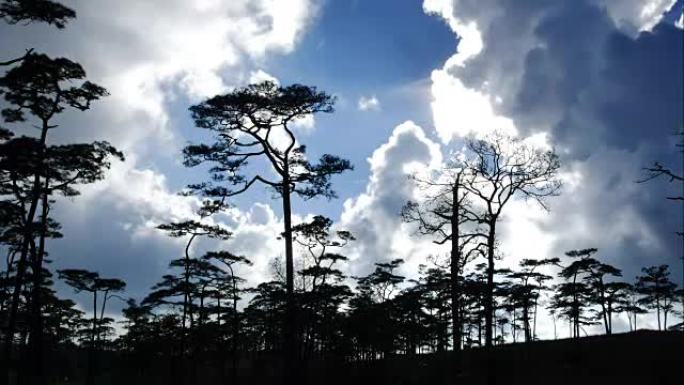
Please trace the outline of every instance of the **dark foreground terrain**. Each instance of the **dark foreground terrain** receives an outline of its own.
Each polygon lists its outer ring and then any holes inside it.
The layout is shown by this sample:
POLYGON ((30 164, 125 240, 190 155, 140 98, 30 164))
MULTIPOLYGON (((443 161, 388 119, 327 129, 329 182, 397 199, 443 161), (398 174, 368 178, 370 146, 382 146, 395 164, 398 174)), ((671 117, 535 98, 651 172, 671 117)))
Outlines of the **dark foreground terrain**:
MULTIPOLYGON (((307 379, 296 383, 357 385, 368 384, 483 384, 490 383, 511 385, 516 384, 548 384, 561 385, 592 384, 649 385, 681 383, 684 366, 684 334, 680 332, 639 331, 639 332, 606 336, 587 337, 576 340, 541 341, 527 344, 512 344, 496 347, 490 356, 484 349, 472 349, 464 351, 460 358, 462 370, 457 370, 454 356, 449 353, 409 356, 394 356, 388 359, 365 362, 310 362, 304 370, 307 379)), ((183 362, 159 362, 149 357, 135 358, 101 353, 100 369, 95 384, 161 385, 185 383, 190 384, 282 384, 282 364, 273 358, 259 357, 241 361, 237 381, 233 381, 233 373, 228 363, 222 370, 217 362, 199 363, 197 359, 183 362)), ((52 363, 59 362, 60 384, 82 384, 84 380, 73 374, 81 372, 86 362, 78 353, 62 355, 52 363)))

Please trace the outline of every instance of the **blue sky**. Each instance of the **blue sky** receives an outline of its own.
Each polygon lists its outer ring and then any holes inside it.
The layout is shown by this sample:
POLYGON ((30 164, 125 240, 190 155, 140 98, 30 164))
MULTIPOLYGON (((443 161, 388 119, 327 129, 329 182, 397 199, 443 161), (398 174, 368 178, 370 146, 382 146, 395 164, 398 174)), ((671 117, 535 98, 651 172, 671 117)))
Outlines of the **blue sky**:
MULTIPOLYGON (((466 136, 482 136, 496 127, 556 148, 562 159, 563 194, 550 202, 550 213, 520 199, 512 202, 500 224, 501 266, 514 266, 520 259, 558 256, 570 249, 598 247, 600 258, 623 268, 628 280, 644 265, 670 263, 675 277, 681 274, 681 243, 672 233, 683 225, 675 205, 663 197, 679 193, 676 185, 661 180, 637 185, 642 168, 657 160, 674 165, 680 164, 671 133, 684 128, 682 0, 421 0, 194 0, 75 0, 67 2, 79 15, 63 32, 42 26, 0 26, 0 48, 10 56, 29 47, 54 55, 63 55, 84 64, 90 79, 107 87, 112 94, 85 113, 63 115, 51 139, 58 141, 109 140, 127 154, 126 162, 114 164, 106 180, 83 188, 83 196, 57 202, 55 214, 64 226, 65 238, 49 243, 55 268, 80 266, 128 281, 127 295, 140 299, 165 271, 168 261, 181 255, 181 241, 169 239, 154 228, 159 223, 192 217, 198 201, 175 195, 186 184, 205 179, 203 172, 182 167, 180 151, 185 144, 208 138, 191 124, 187 107, 204 99, 249 83, 251 78, 275 77, 281 84, 300 83, 315 86, 338 97, 335 114, 317 115, 313 126, 299 133, 312 158, 325 152, 350 158, 356 169, 333 180, 340 199, 295 202, 296 222, 311 214, 325 214, 359 238, 347 251, 351 259, 346 273, 366 274, 374 262, 399 257, 407 259, 403 274, 414 275, 427 256, 445 252, 399 220, 401 205, 419 194, 408 181, 410 170, 439 166, 466 136), (377 105, 359 109, 360 98, 375 99, 377 105)), ((195 252, 210 248, 225 248, 251 257, 256 266, 241 272, 252 284, 270 278, 269 262, 282 256, 282 244, 276 237, 282 229, 279 204, 261 187, 233 201, 237 208, 217 220, 232 228, 236 236, 224 244, 199 244, 195 252)))
MULTIPOLYGON (((337 97, 336 110, 334 114, 320 114, 316 116, 316 130, 302 137, 302 142, 308 146, 309 153, 314 157, 327 152, 345 157, 355 165, 355 170, 335 178, 335 187, 340 200, 330 203, 326 199, 295 203, 298 209, 338 218, 342 209, 341 202, 362 192, 369 175, 367 159, 377 147, 387 139, 395 126, 409 119, 423 126, 431 125, 429 81, 431 71, 440 66, 452 55, 458 45, 454 34, 442 20, 422 12, 422 3, 418 0, 399 1, 381 0, 377 1, 326 1, 294 51, 286 55, 277 55, 265 62, 261 68, 284 84, 297 83, 313 85, 337 97), (378 110, 361 111, 358 107, 360 97, 374 97, 381 102, 378 110)), ((202 138, 193 127, 186 107, 193 102, 186 98, 180 98, 169 105, 176 124, 187 140, 198 140, 202 138)), ((158 157, 149 160, 169 177, 172 186, 182 188, 195 173, 180 171, 176 162, 159 162, 158 157)), ((236 198, 236 204, 243 204, 258 197, 267 200, 270 195, 265 191, 256 191, 248 196, 236 198)), ((280 213, 280 207, 274 203, 274 209, 280 213)))

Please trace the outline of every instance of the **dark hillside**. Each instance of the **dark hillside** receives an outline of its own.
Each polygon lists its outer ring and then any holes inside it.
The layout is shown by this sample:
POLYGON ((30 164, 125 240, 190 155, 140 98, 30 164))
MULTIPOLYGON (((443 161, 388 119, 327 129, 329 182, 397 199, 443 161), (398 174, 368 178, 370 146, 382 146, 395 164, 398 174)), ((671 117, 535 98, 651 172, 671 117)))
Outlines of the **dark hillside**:
MULTIPOLYGON (((495 384, 568 384, 676 384, 682 379, 678 369, 684 364, 684 334, 677 332, 640 331, 632 333, 550 341, 541 341, 525 344, 510 344, 494 348, 493 370, 495 384)), ((431 355, 412 358, 408 357, 397 357, 388 362, 351 369, 355 384, 449 384, 453 383, 474 384, 486 384, 487 356, 485 350, 473 349, 463 353, 463 371, 457 376, 453 373, 450 355, 441 356, 431 355)))
MULTIPOLYGON (((493 348, 493 381, 497 384, 540 384, 569 385, 602 384, 638 385, 677 384, 682 379, 679 370, 684 362, 684 334, 676 332, 639 331, 631 333, 560 340, 542 341, 525 344, 509 344, 493 348)), ((387 384, 432 384, 487 384, 488 356, 484 349, 470 349, 462 353, 463 371, 456 373, 452 354, 397 355, 385 360, 347 363, 317 362, 308 364, 308 384, 372 385, 387 384)), ((175 364, 148 361, 132 372, 130 363, 120 358, 110 356, 102 363, 109 368, 100 371, 97 384, 142 384, 149 385, 178 383, 178 374, 181 369, 175 364)), ((278 360, 262 357, 241 362, 240 378, 244 384, 282 384, 278 360)), ((200 363, 194 360, 196 367, 189 384, 230 384, 230 368, 224 374, 225 381, 221 381, 217 363, 200 363)), ((83 382, 73 379, 59 384, 79 384, 83 382)))

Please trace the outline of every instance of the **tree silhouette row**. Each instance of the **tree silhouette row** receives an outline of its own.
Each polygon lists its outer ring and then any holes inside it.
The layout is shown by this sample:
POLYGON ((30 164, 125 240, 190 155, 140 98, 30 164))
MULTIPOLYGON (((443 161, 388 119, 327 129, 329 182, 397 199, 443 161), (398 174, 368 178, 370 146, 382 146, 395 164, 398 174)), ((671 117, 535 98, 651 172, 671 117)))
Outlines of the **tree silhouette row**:
MULTIPOLYGON (((590 325, 601 325, 606 334, 611 335, 615 318, 622 314, 634 331, 647 313, 653 313, 659 330, 669 328, 673 314, 682 315, 674 305, 684 294, 670 279, 667 265, 646 267, 634 281, 623 281, 621 269, 606 262, 594 248, 574 250, 544 259, 521 259, 515 268, 506 268, 498 227, 512 201, 527 200, 548 210, 549 199, 561 193, 560 162, 556 152, 498 132, 481 139, 469 138, 440 170, 428 170, 409 176, 417 197, 395 214, 415 230, 416 239, 431 241, 449 252, 429 255, 413 278, 402 276, 404 261, 391 255, 361 256, 378 260, 364 276, 348 276, 352 262, 347 255, 357 237, 320 214, 293 224, 292 204, 294 199, 336 198, 331 178, 354 168, 347 159, 326 153, 313 162, 294 128, 298 121, 319 113, 333 113, 335 98, 316 88, 297 84, 285 87, 270 81, 244 86, 189 107, 195 126, 207 134, 207 141, 187 145, 182 153, 185 166, 197 171, 181 194, 202 202, 193 216, 157 225, 158 230, 186 242, 145 298, 126 298, 124 281, 75 267, 56 271, 59 278, 76 291, 92 295, 89 316, 73 300, 60 298, 53 288, 49 240, 62 237, 59 221, 50 214, 60 197, 77 197, 80 186, 102 180, 113 160, 125 160, 122 153, 105 141, 70 144, 53 143, 52 138, 60 114, 89 110, 91 104, 108 95, 105 89, 87 80, 83 67, 68 59, 50 57, 30 50, 1 62, 0 95, 4 99, 0 132, 0 244, 8 257, 0 279, 0 322, 3 341, 2 371, 7 383, 47 384, 46 379, 69 372, 91 384, 97 383, 98 373, 115 357, 137 374, 166 364, 177 383, 194 383, 199 366, 211 366, 225 380, 237 381, 247 360, 270 359, 281 364, 288 381, 296 380, 309 361, 370 362, 393 356, 443 352, 538 340, 543 308, 552 318, 554 338, 564 335, 557 327, 567 325, 567 337, 580 338, 590 325), (231 209, 235 196, 248 194, 257 188, 267 188, 282 205, 284 259, 273 259, 271 280, 254 284, 246 279, 256 255, 237 255, 224 247, 235 229, 224 226, 218 217, 231 209), (54 357, 68 350, 87 355, 85 374, 67 367, 56 368, 54 357), (118 321, 107 315, 106 306, 113 297, 128 303, 118 321), (215 247, 198 253, 200 243, 215 247)), ((71 9, 52 1, 0 1, 0 18, 11 24, 43 22, 61 29, 76 15, 71 9)), ((658 164, 648 170, 651 177, 665 175, 681 181, 668 169, 658 164)))

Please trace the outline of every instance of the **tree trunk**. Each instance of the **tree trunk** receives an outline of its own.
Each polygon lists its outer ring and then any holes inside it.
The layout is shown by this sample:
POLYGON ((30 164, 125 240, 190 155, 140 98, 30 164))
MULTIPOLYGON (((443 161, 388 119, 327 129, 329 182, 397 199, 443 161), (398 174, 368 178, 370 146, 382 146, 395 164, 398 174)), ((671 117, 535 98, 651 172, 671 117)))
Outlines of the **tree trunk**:
POLYGON ((91 343, 88 356, 87 381, 87 385, 95 385, 94 375, 95 377, 95 369, 96 361, 95 357, 96 351, 95 346, 96 340, 95 338, 97 330, 97 290, 93 290, 93 317, 92 328, 91 343))
MULTIPOLYGON (((104 318, 104 314, 108 297, 109 290, 105 290, 103 293, 102 305, 101 307, 100 316, 100 320, 103 320, 104 318)), ((98 342, 102 340, 101 332, 100 334, 99 332, 97 338, 98 342)))
POLYGON ((298 378, 298 363, 299 353, 297 345, 297 330, 295 310, 294 276, 293 248, 291 214, 291 195, 289 174, 287 174, 288 166, 287 161, 284 166, 286 173, 282 180, 283 184, 282 194, 283 202, 284 237, 285 247, 286 277, 286 294, 287 298, 286 309, 285 350, 284 348, 285 360, 287 367, 288 375, 284 376, 285 383, 289 383, 298 378))
POLYGON ((453 351, 461 351, 462 329, 460 311, 460 289, 459 285, 460 263, 460 258, 459 239, 460 235, 459 226, 459 203, 458 199, 459 175, 452 190, 453 210, 451 218, 451 254, 450 252, 451 262, 450 272, 451 294, 452 341, 453 351))
POLYGON ((238 296, 237 287, 237 283, 231 263, 227 265, 230 271, 232 283, 233 293, 233 298, 232 305, 233 311, 231 327, 232 327, 232 344, 231 349, 232 371, 231 369, 232 377, 232 383, 237 385, 238 381, 237 371, 238 357, 237 355, 238 349, 239 321, 237 308, 238 296))
POLYGON ((43 330, 42 307, 42 268, 45 252, 45 245, 48 228, 48 218, 49 210, 48 193, 49 181, 47 178, 44 183, 44 190, 42 194, 41 220, 40 227, 38 250, 33 253, 32 269, 33 273, 33 285, 31 307, 31 329, 30 334, 31 354, 33 358, 33 365, 30 376, 37 385, 43 382, 44 361, 43 352, 43 330))
POLYGON ((602 279, 600 279, 599 282, 599 288, 600 302, 603 315, 603 319, 605 328, 606 335, 610 335, 611 333, 610 327, 608 319, 608 311, 606 307, 605 291, 604 286, 602 279))
POLYGON ((512 313, 512 319, 511 330, 513 339, 513 343, 515 343, 517 342, 517 338, 516 321, 517 323, 516 316, 516 309, 514 305, 512 313))
POLYGON ((579 302, 577 294, 576 279, 577 281, 577 271, 573 276, 573 321, 574 325, 573 330, 573 338, 579 338, 579 312, 580 314, 579 302))
POLYGON ((14 336, 16 329, 16 325, 18 309, 23 281, 26 268, 29 245, 33 238, 33 228, 36 211, 41 195, 41 180, 40 176, 43 166, 45 155, 45 146, 49 127, 47 121, 43 121, 39 144, 38 165, 40 168, 35 171, 31 199, 28 212, 25 219, 21 249, 14 285, 8 320, 8 324, 5 334, 4 359, 5 367, 5 376, 7 383, 9 383, 10 369, 14 336))
POLYGON ((494 301, 494 270, 495 244, 496 222, 496 217, 490 219, 489 228, 489 232, 487 240, 487 245, 488 253, 487 257, 488 261, 487 272, 487 290, 485 298, 485 347, 492 347, 492 328, 494 307, 493 309, 494 301))
POLYGON ((527 302, 526 300, 523 304, 523 322, 524 330, 525 342, 529 342, 531 338, 530 339, 531 331, 529 325, 529 307, 527 302))
POLYGON ((537 322, 538 302, 538 298, 541 294, 541 286, 540 284, 539 292, 535 298, 534 301, 534 312, 533 319, 532 336, 533 340, 536 340, 536 328, 537 322))
POLYGON ((182 320, 180 348, 180 356, 183 357, 185 353, 186 347, 187 332, 187 328, 186 324, 188 315, 190 298, 189 287, 190 273, 189 268, 190 260, 189 251, 191 244, 195 238, 197 234, 193 234, 187 242, 184 254, 185 258, 184 275, 185 287, 183 299, 183 307, 182 320))
MULTIPOLYGON (((657 317, 658 329, 659 331, 662 330, 661 325, 661 318, 660 311, 661 307, 660 304, 660 300, 659 296, 656 296, 656 303, 657 317)), ((659 290, 657 283, 656 281, 656 294, 659 290)))
POLYGON ((634 329, 636 332, 637 328, 637 314, 635 311, 634 316, 634 329))

